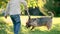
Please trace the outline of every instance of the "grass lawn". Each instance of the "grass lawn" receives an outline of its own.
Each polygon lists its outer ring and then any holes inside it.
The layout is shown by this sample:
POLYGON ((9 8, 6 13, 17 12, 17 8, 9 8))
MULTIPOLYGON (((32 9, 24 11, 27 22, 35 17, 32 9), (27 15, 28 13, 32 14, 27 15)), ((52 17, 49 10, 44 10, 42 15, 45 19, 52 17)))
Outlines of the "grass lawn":
MULTIPOLYGON (((30 27, 28 30, 25 26, 25 24, 28 19, 28 17, 26 16, 21 16, 21 25, 22 23, 21 28, 21 32, 20 30, 19 34, 60 34, 60 17, 56 17, 56 19, 54 16, 53 20, 52 18, 53 22, 51 30, 47 30, 47 28, 43 26, 41 27, 37 27, 33 30, 31 32, 30 27)), ((6 20, 4 17, 0 17, 0 34, 13 34, 13 25, 11 20, 9 16, 6 20)), ((40 16, 33 16, 30 18, 40 18, 40 16)))

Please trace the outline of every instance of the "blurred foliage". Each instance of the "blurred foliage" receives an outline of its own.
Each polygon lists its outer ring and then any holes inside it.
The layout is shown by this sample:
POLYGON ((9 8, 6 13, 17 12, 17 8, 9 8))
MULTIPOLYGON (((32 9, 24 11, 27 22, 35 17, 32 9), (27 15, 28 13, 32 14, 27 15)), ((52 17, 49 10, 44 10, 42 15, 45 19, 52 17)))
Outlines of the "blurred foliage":
POLYGON ((8 3, 8 0, 0 0, 0 8, 5 8, 7 3, 8 3))
POLYGON ((60 0, 49 0, 49 2, 48 0, 44 6, 46 10, 47 8, 49 12, 50 11, 54 12, 55 16, 60 16, 60 0))
MULTIPOLYGON (((60 0, 26 0, 28 4, 28 8, 36 9, 37 6, 37 14, 40 9, 40 11, 42 14, 46 15, 46 14, 48 11, 51 11, 54 12, 55 16, 60 16, 60 0), (38 7, 40 7, 38 8, 38 7)), ((6 6, 9 0, 0 0, 0 10, 1 10, 1 8, 6 8, 6 6)), ((25 13, 23 4, 21 4, 21 10, 23 10, 21 12, 22 15, 24 15, 25 13)), ((35 10, 32 10, 31 12, 35 10)), ((29 9, 30 10, 30 9, 29 9)), ((36 12, 36 11, 35 11, 36 12)), ((34 13, 34 12, 33 12, 34 13)))

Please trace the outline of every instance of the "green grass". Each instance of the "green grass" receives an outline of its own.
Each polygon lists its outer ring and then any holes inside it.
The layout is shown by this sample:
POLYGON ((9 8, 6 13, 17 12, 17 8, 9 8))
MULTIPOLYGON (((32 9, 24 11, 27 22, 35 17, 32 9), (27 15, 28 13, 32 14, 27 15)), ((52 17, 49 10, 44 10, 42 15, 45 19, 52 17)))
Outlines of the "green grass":
MULTIPOLYGON (((37 27, 33 30, 30 30, 30 28, 27 29, 25 26, 25 24, 28 19, 28 17, 26 16, 21 16, 21 25, 22 23, 21 28, 21 32, 20 30, 19 34, 60 34, 60 18, 53 18, 53 22, 51 30, 47 30, 47 28, 45 27, 37 27)), ((9 16, 6 20, 4 17, 0 17, 0 34, 13 34, 13 25, 11 20, 9 16)), ((32 16, 32 18, 39 18, 39 16, 34 17, 36 16, 32 16)))

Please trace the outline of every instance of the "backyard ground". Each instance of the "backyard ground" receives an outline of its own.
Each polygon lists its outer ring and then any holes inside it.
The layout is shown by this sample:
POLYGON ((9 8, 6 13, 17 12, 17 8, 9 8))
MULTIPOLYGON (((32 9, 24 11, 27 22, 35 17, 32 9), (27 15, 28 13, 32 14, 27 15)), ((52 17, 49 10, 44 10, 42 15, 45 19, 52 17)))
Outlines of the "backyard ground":
MULTIPOLYGON (((53 20, 53 22, 51 30, 47 30, 47 28, 43 26, 41 27, 37 27, 33 30, 27 29, 25 26, 26 21, 28 20, 28 16, 21 16, 21 29, 19 33, 20 34, 60 34, 60 17, 55 17, 51 20, 53 20)), ((9 16, 6 20, 2 15, 0 18, 0 34, 13 34, 13 25, 11 20, 9 16)), ((40 18, 40 16, 31 16, 31 18, 40 18)))

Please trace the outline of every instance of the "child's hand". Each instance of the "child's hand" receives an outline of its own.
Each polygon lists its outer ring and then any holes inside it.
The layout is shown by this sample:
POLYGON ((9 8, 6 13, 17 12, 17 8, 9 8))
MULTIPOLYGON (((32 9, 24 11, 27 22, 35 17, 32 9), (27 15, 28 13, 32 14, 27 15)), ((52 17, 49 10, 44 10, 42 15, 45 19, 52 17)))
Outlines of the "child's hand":
POLYGON ((7 16, 4 17, 7 19, 7 16))
POLYGON ((25 6, 25 10, 28 10, 28 8, 29 7, 25 6))

